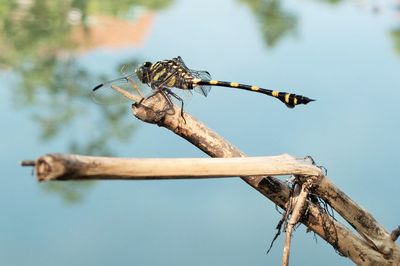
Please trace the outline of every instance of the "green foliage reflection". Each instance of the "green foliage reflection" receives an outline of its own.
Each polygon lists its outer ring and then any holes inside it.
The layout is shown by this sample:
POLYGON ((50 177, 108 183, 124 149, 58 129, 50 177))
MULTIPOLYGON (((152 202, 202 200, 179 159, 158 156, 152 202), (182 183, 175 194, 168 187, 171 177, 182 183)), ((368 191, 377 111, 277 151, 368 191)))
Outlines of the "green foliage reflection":
MULTIPOLYGON (((33 120, 41 129, 41 139, 47 141, 57 138, 62 138, 68 144, 69 152, 96 155, 113 155, 112 141, 127 141, 132 135, 134 126, 132 121, 124 119, 130 104, 108 108, 104 106, 97 106, 89 100, 88 95, 92 86, 101 80, 108 78, 103 75, 94 75, 83 66, 75 55, 79 45, 71 36, 74 28, 79 27, 83 28, 85 33, 90 34, 89 15, 98 14, 128 18, 134 17, 136 11, 146 9, 157 10, 168 6, 172 0, 123 0, 110 2, 97 0, 84 1, 80 0, 61 1, 43 0, 22 1, 14 0, 0 0, 0 69, 12 69, 13 76, 17 77, 17 83, 11 88, 14 102, 19 109, 29 109, 33 120), (75 129, 72 136, 65 133, 71 132, 71 128, 75 129)), ((94 182, 73 182, 42 184, 44 191, 57 192, 67 203, 75 203, 81 200, 86 190, 92 186, 94 182)))
POLYGON ((397 53, 400 54, 400 27, 397 28, 392 30, 391 31, 390 33, 392 38, 394 42, 394 46, 397 53))
POLYGON ((241 0, 241 2, 247 4, 254 13, 256 17, 260 24, 262 34, 263 34, 265 42, 269 47, 273 47, 285 36, 291 33, 295 32, 297 25, 298 20, 296 16, 291 12, 285 11, 280 0, 241 0))

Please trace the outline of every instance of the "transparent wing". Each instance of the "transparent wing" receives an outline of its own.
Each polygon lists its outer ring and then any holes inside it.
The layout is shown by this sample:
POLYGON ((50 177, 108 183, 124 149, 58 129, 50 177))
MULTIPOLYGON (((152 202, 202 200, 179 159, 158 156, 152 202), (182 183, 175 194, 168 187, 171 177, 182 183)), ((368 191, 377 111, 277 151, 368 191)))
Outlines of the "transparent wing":
POLYGON ((92 101, 98 104, 103 105, 108 105, 124 103, 130 101, 130 99, 124 96, 113 89, 112 88, 113 85, 132 93, 137 95, 138 94, 137 90, 139 90, 144 94, 148 94, 149 89, 147 85, 145 86, 137 79, 135 73, 126 77, 123 77, 106 82, 95 87, 92 91, 90 95, 92 101))
MULTIPOLYGON (((174 58, 173 59, 173 60, 181 65, 181 67, 182 67, 190 72, 194 78, 196 78, 204 80, 211 80, 211 76, 209 72, 205 71, 200 71, 189 69, 186 65, 183 60, 179 55, 178 57, 174 58)), ((211 89, 211 86, 207 85, 200 85, 202 86, 197 86, 193 88, 196 92, 201 94, 207 97, 211 89)))
MULTIPOLYGON (((209 72, 205 71, 202 71, 190 70, 190 73, 194 76, 192 77, 200 79, 203 80, 211 80, 211 76, 209 72)), ((193 88, 196 92, 201 94, 207 97, 211 89, 211 86, 209 85, 198 85, 193 88)))
POLYGON ((175 104, 180 106, 181 104, 181 100, 186 103, 188 103, 190 102, 192 98, 192 94, 191 90, 186 90, 175 88, 168 88, 168 91, 173 92, 170 94, 170 98, 175 104))
POLYGON ((183 60, 179 55, 178 57, 171 59, 176 62, 182 67, 188 70, 190 69, 186 66, 186 65, 183 60))

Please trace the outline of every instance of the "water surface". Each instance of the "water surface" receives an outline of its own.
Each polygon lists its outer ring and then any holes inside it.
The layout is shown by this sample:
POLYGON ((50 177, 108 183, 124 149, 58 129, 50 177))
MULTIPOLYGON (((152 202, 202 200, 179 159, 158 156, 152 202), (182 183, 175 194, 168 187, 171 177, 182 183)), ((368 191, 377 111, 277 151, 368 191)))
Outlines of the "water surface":
MULTIPOLYGON (((108 6, 101 1, 77 1, 59 6, 51 1, 37 1, 4 2, 1 7, 0 80, 2 85, 0 102, 2 184, 0 188, 0 263, 6 265, 275 265, 280 263, 282 244, 281 237, 267 256, 266 252, 280 217, 274 205, 239 179, 180 181, 105 182, 38 184, 29 171, 18 166, 20 159, 32 159, 50 152, 57 152, 138 157, 205 157, 202 153, 190 144, 165 130, 139 122, 130 114, 129 105, 99 106, 90 101, 87 96, 93 86, 102 81, 117 76, 122 65, 182 56, 190 68, 208 70, 216 79, 229 80, 295 92, 318 100, 308 105, 288 109, 278 101, 262 95, 216 87, 207 98, 195 94, 186 110, 204 122, 249 155, 273 155, 288 153, 300 157, 310 155, 328 170, 329 177, 351 197, 367 209, 390 231, 399 223, 399 217, 388 202, 396 202, 399 122, 400 14, 396 1, 266 1, 260 0, 224 1, 180 1, 176 0, 140 1, 122 1, 108 6)), ((297 265, 352 265, 350 261, 337 255, 329 245, 300 226, 294 234, 291 262, 297 265)))

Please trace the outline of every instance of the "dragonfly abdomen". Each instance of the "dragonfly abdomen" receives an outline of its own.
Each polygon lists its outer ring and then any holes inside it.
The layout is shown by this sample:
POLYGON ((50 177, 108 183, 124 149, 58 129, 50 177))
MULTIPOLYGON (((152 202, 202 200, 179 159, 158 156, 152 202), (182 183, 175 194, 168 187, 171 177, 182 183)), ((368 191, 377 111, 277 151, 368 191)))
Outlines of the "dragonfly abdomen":
POLYGON ((273 90, 261 88, 257 86, 251 85, 242 84, 235 82, 231 82, 215 80, 209 80, 193 79, 193 86, 197 85, 200 86, 219 86, 224 87, 235 88, 260 93, 277 98, 284 103, 290 108, 294 108, 297 105, 302 104, 306 104, 314 100, 304 96, 291 93, 276 91, 278 90, 273 90))

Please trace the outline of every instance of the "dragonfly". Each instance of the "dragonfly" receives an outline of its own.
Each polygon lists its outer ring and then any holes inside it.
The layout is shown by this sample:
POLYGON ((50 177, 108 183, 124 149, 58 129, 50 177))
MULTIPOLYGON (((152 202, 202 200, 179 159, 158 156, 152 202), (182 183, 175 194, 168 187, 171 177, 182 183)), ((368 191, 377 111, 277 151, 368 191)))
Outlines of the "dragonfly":
POLYGON ((106 90, 111 90, 111 85, 122 83, 128 84, 133 80, 139 80, 140 83, 148 85, 153 93, 149 97, 159 92, 163 94, 171 105, 170 96, 174 97, 181 102, 181 114, 183 114, 183 107, 184 103, 182 98, 173 91, 173 88, 191 92, 192 90, 201 94, 206 97, 213 86, 227 87, 234 89, 239 89, 258 93, 270 96, 279 100, 285 104, 288 108, 293 108, 297 105, 306 104, 315 100, 304 96, 291 93, 268 89, 252 85, 248 85, 235 82, 221 81, 213 79, 208 71, 199 71, 188 68, 182 58, 179 56, 172 59, 159 61, 154 63, 145 61, 142 65, 135 69, 134 73, 100 84, 93 88, 92 93, 92 97, 95 102, 99 102, 106 90))

